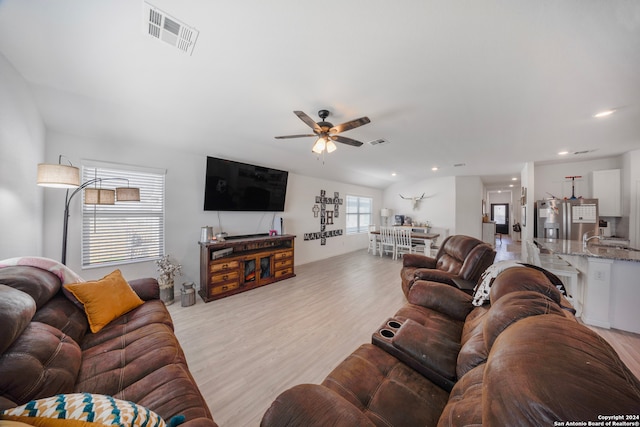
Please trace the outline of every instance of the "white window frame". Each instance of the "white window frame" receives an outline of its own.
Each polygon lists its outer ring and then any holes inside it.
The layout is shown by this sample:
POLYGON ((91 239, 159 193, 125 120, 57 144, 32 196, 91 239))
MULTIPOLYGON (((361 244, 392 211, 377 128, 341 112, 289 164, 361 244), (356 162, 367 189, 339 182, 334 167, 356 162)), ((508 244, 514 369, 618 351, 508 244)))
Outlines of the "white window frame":
POLYGON ((362 196, 348 195, 346 197, 346 206, 345 211, 346 221, 345 226, 346 230, 346 234, 352 234, 367 233, 370 224, 372 224, 373 216, 373 197, 362 196), (348 227, 350 217, 355 215, 356 219, 356 228, 348 227), (351 202, 349 201, 355 199, 356 212, 351 212, 350 210, 351 202), (368 212, 365 208, 366 204, 362 202, 366 200, 369 207, 368 212), (366 217, 366 221, 362 220, 366 217))
POLYGON ((103 180, 86 188, 114 189, 118 187, 135 187, 140 189, 140 202, 117 202, 113 205, 84 205, 84 192, 83 190, 81 262, 83 269, 128 264, 159 259, 165 252, 165 180, 166 170, 147 168, 111 163, 83 160, 82 165, 82 182, 101 177, 103 180))

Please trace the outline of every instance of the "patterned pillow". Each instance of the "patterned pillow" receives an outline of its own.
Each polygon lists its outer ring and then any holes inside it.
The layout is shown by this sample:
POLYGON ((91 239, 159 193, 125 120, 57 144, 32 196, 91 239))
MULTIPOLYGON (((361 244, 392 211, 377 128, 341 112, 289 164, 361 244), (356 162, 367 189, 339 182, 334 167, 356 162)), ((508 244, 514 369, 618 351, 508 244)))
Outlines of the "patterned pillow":
POLYGON ((71 427, 88 426, 94 427, 99 426, 164 427, 165 423, 159 415, 148 409, 132 402, 116 399, 110 396, 86 393, 75 393, 71 394, 61 394, 46 398, 31 401, 18 407, 0 411, 0 420, 9 420, 27 423, 31 425, 48 427, 67 426, 71 427))

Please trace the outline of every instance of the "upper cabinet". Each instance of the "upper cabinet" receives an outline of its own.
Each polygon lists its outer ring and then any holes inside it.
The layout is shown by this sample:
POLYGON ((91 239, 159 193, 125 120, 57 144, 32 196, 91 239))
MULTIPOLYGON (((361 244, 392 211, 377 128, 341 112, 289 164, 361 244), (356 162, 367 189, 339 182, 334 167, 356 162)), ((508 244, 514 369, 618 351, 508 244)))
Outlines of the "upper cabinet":
POLYGON ((599 199, 599 215, 606 217, 622 217, 621 188, 621 169, 613 169, 611 170, 602 170, 593 172, 593 198, 599 199))

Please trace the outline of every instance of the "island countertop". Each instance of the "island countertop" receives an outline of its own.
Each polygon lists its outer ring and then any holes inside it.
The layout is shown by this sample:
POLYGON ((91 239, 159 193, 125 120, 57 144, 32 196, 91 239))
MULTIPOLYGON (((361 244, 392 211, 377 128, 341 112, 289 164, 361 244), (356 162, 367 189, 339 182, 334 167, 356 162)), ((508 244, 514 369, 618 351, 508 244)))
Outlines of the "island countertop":
POLYGON ((640 251, 629 248, 630 249, 619 248, 614 246, 597 243, 597 238, 589 241, 586 249, 581 241, 575 240, 547 239, 543 238, 536 238, 535 241, 542 247, 553 253, 560 255, 568 255, 609 259, 614 260, 625 261, 640 262, 640 251))

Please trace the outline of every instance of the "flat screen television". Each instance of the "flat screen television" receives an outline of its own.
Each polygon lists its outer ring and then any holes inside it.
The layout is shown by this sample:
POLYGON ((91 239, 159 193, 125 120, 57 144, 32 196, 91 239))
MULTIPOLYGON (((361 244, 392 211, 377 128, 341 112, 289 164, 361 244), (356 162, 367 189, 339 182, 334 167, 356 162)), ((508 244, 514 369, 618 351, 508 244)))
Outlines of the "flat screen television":
POLYGON ((256 211, 279 212, 284 211, 285 200, 288 176, 288 172, 280 170, 243 163, 207 156, 204 208, 205 211, 256 211))

